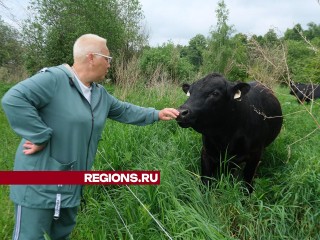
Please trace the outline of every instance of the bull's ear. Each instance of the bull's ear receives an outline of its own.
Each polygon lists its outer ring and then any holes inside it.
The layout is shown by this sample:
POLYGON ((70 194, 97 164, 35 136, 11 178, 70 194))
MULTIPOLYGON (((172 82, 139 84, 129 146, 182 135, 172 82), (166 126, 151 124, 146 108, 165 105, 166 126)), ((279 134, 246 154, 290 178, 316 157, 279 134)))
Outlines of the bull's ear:
POLYGON ((186 83, 185 82, 182 86, 182 90, 187 94, 190 88, 190 85, 186 83))
POLYGON ((234 99, 240 101, 243 96, 249 92, 250 88, 251 88, 249 84, 245 83, 241 83, 243 82, 239 83, 234 86, 233 85, 232 92, 232 99, 234 99))

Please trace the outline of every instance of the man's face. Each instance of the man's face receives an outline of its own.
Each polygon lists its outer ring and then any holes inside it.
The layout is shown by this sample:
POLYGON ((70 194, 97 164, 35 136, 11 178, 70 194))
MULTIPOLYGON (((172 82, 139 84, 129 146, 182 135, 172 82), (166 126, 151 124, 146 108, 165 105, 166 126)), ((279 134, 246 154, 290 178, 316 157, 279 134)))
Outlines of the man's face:
POLYGON ((94 70, 96 75, 96 79, 97 81, 101 80, 105 80, 104 79, 108 72, 109 67, 110 69, 111 60, 110 53, 106 46, 103 48, 102 48, 101 52, 93 53, 92 54, 94 66, 94 70))

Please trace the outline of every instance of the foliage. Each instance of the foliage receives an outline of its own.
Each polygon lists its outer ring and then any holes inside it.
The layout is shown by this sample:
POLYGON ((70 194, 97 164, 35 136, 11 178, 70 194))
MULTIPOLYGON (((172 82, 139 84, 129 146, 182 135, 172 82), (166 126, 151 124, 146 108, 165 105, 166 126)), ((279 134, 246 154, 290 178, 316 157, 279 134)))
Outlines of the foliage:
POLYGON ((125 58, 124 55, 120 55, 114 62, 115 68, 114 66, 115 71, 114 76, 115 74, 115 84, 122 90, 120 95, 121 99, 125 99, 128 93, 128 92, 133 90, 138 86, 141 81, 141 73, 137 56, 133 56, 130 58, 125 58))
POLYGON ((185 57, 181 57, 178 48, 176 48, 174 44, 169 42, 169 43, 159 46, 155 48, 145 48, 142 53, 140 58, 140 62, 141 70, 145 75, 146 79, 150 79, 156 69, 160 66, 164 71, 168 73, 169 77, 175 82, 186 81, 190 79, 193 73, 194 68, 190 62, 185 57))
POLYGON ((277 46, 279 43, 279 39, 274 29, 269 29, 269 30, 263 37, 261 43, 263 45, 269 47, 277 46))
MULTIPOLYGON (((236 32, 233 25, 228 25, 228 18, 229 12, 224 1, 219 1, 216 10, 217 21, 216 25, 209 33, 209 37, 199 34, 192 38, 186 46, 175 45, 169 42, 159 47, 142 47, 146 45, 147 34, 140 21, 144 18, 139 0, 104 0, 92 1, 79 0, 76 4, 69 0, 33 0, 29 9, 34 14, 25 22, 23 30, 23 42, 19 41, 17 31, 7 26, 0 28, 3 33, 0 38, 13 39, 8 45, 4 39, 4 46, 0 51, 1 60, 0 69, 0 78, 5 79, 23 79, 20 72, 19 77, 13 76, 26 68, 33 73, 46 66, 55 65, 65 62, 72 64, 72 46, 76 38, 84 33, 93 32, 108 39, 108 45, 112 55, 122 60, 124 70, 134 57, 140 63, 139 72, 150 82, 162 81, 161 79, 167 78, 169 82, 189 81, 213 71, 223 73, 229 80, 245 80, 259 77, 257 73, 262 70, 261 75, 266 76, 263 72, 271 70, 252 58, 255 54, 252 50, 252 40, 270 53, 278 54, 282 45, 287 58, 278 68, 288 68, 288 72, 280 71, 278 78, 281 82, 285 74, 294 81, 307 82, 319 82, 319 49, 320 25, 312 22, 307 25, 308 29, 303 29, 299 23, 291 29, 287 29, 283 37, 279 38, 273 28, 262 36, 254 35, 250 38, 244 34, 236 32), (13 60, 8 61, 8 53, 13 60), (6 60, 6 66, 1 65, 6 60)), ((113 63, 109 76, 116 82, 118 77, 113 63)), ((274 71, 274 80, 278 71, 274 71)), ((279 59, 279 55, 272 57, 279 59)))
POLYGON ((120 11, 120 19, 122 20, 124 28, 124 46, 120 47, 122 50, 122 54, 124 54, 124 60, 131 57, 144 46, 147 44, 147 34, 145 30, 141 24, 141 20, 144 18, 139 0, 118 0, 118 7, 120 11))
POLYGON ((320 24, 317 25, 316 23, 312 22, 311 22, 307 24, 308 28, 308 29, 304 31, 304 33, 307 39, 309 40, 313 40, 315 38, 319 38, 320 36, 320 24))
POLYGON ((230 39, 230 47, 232 50, 232 54, 229 59, 225 69, 224 71, 227 73, 226 76, 233 80, 242 80, 242 81, 248 78, 248 72, 246 71, 246 67, 249 63, 248 50, 248 40, 246 35, 239 33, 238 33, 230 39))
POLYGON ((217 19, 217 24, 215 30, 211 31, 210 35, 208 39, 208 45, 207 49, 203 52, 203 65, 199 70, 204 74, 212 72, 217 72, 221 73, 231 79, 235 79, 242 78, 247 74, 237 67, 241 64, 244 64, 246 61, 246 50, 244 45, 243 47, 243 38, 237 36, 231 39, 231 36, 235 31, 233 26, 229 26, 227 23, 229 12, 223 0, 218 2, 218 7, 216 11, 217 19))
POLYGON ((203 53, 204 51, 207 47, 207 41, 205 37, 201 34, 197 34, 196 36, 190 39, 189 44, 189 45, 181 47, 180 54, 182 57, 186 57, 191 64, 195 66, 195 70, 198 71, 203 64, 203 53))
POLYGON ((286 40, 290 40, 301 41, 302 39, 300 33, 301 32, 303 31, 301 24, 296 24, 293 29, 287 29, 284 35, 284 39, 286 40))
MULTIPOLYGON (((1 171, 8 171, 13 169, 13 160, 15 155, 16 149, 18 145, 20 140, 18 136, 11 129, 3 111, 2 107, 0 107, 0 140, 2 143, 0 149, 0 167, 1 171)), ((0 239, 9 240, 13 231, 13 203, 9 199, 9 186, 0 185, 0 200, 2 203, 0 206, 0 210, 2 214, 0 214, 0 239)), ((0 81, 0 99, 9 88, 12 87, 12 83, 7 83, 0 81)))
POLYGON ((0 40, 1 44, 0 53, 0 81, 9 81, 14 79, 22 76, 24 71, 23 64, 23 60, 22 56, 24 51, 21 42, 19 38, 19 32, 15 29, 5 24, 0 16, 0 40))
POLYGON ((267 34, 262 37, 252 36, 254 37, 250 38, 247 44, 249 60, 247 67, 247 71, 250 77, 272 88, 272 87, 284 82, 286 83, 289 82, 290 75, 288 71, 287 60, 286 58, 287 54, 287 49, 285 43, 279 39, 278 39, 273 30, 270 30, 267 34))
POLYGON ((284 39, 286 40, 303 41, 303 35, 309 41, 315 38, 320 37, 320 24, 317 25, 316 23, 312 22, 311 22, 307 24, 308 28, 309 29, 304 30, 300 24, 296 24, 293 28, 294 29, 287 29, 284 35, 284 39))
POLYGON ((296 25, 294 29, 288 29, 285 34, 285 38, 288 46, 288 54, 287 59, 290 72, 294 81, 299 82, 304 82, 308 83, 312 82, 316 83, 320 83, 320 69, 319 65, 320 59, 320 26, 313 23, 308 23, 308 30, 303 30, 300 25, 296 25), (293 38, 292 33, 295 33, 294 37, 293 38))
POLYGON ((144 43, 145 39, 144 35, 139 32, 140 28, 138 25, 142 17, 141 8, 138 1, 120 0, 89 0, 79 0, 76 4, 72 1, 68 0, 54 0, 50 1, 44 0, 33 0, 30 8, 34 13, 33 19, 28 19, 24 27, 24 37, 28 40, 26 43, 27 50, 26 59, 27 66, 30 71, 34 72, 45 66, 56 65, 64 62, 68 63, 72 63, 72 49, 74 41, 81 35, 85 33, 93 33, 99 35, 108 39, 108 46, 112 54, 116 55, 121 53, 130 54, 129 52, 135 50, 144 43))
MULTIPOLYGON (((287 41, 288 47, 288 64, 290 67, 290 71, 292 75, 293 80, 297 82, 302 82, 309 83, 310 81, 315 83, 316 82, 320 83, 320 70, 319 66, 320 54, 314 51, 307 46, 305 42, 299 41, 294 41, 291 40, 287 41)), ((318 45, 319 50, 320 49, 320 45, 318 45)))

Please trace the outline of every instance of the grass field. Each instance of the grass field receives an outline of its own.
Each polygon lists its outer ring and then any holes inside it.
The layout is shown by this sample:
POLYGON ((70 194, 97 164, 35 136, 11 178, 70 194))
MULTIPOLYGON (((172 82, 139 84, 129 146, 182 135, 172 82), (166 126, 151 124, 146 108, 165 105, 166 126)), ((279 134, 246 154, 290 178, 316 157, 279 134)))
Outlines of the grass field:
MULTIPOLYGON (((255 192, 249 196, 244 195, 242 182, 228 175, 216 180, 216 184, 210 190, 202 185, 199 177, 201 136, 191 129, 182 129, 173 121, 156 123, 150 126, 142 127, 121 124, 113 121, 108 121, 99 148, 94 168, 96 170, 161 170, 161 184, 156 186, 89 186, 85 188, 86 205, 80 212, 75 230, 72 234, 72 239, 86 240, 95 239, 140 239, 144 240, 175 239, 253 239, 320 239, 320 153, 319 149, 320 137, 319 131, 320 111, 320 100, 312 105, 299 105, 286 87, 278 87, 276 93, 281 103, 284 116, 284 125, 278 138, 265 151, 255 182, 255 192)), ((167 86, 130 91, 125 100, 141 106, 152 106, 160 109, 164 107, 177 107, 187 98, 177 86, 167 86)), ((19 139, 9 127, 2 110, 0 110, 0 170, 12 170, 14 155, 19 139)), ((10 239, 13 227, 13 206, 8 197, 9 186, 0 186, 0 239, 10 239)), ((121 89, 107 87, 116 96, 121 96, 121 89)), ((0 97, 10 86, 2 84, 0 88, 0 97)))

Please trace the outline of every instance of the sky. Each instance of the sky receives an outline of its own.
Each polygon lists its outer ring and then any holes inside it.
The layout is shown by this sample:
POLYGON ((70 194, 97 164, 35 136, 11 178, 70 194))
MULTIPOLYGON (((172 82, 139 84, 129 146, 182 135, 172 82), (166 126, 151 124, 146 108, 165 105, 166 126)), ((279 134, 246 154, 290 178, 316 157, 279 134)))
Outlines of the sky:
MULTIPOLYGON (((207 37, 217 24, 216 11, 219 0, 140 0, 144 16, 143 25, 146 31, 149 35, 149 42, 151 46, 157 46, 170 41, 176 44, 187 45, 190 39, 198 34, 202 34, 207 37)), ((320 25, 320 5, 318 0, 225 0, 226 7, 229 11, 229 18, 227 24, 234 27, 236 32, 248 35, 263 35, 269 31, 269 29, 274 29, 279 36, 282 36, 287 28, 293 28, 295 24, 301 24, 304 29, 307 29, 307 24, 313 22, 320 25)), ((12 20, 14 14, 17 22, 21 22, 27 15, 27 10, 28 0, 2 0, 7 9, 0 6, 0 13, 2 19, 12 25, 17 26, 12 20)))

